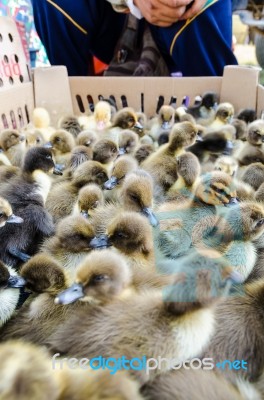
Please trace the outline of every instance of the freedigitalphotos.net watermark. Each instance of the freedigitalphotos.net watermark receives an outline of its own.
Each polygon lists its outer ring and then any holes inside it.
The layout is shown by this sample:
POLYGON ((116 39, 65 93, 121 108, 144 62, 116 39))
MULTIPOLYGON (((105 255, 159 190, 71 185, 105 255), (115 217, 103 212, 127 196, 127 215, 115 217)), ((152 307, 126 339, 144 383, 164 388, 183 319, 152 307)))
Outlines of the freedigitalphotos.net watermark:
POLYGON ((128 359, 124 356, 117 358, 112 357, 106 358, 99 356, 91 359, 87 358, 59 358, 61 353, 55 353, 52 358, 52 369, 59 369, 61 370, 66 367, 73 369, 79 368, 83 370, 89 370, 87 369, 97 370, 101 369, 105 370, 109 370, 111 375, 114 375, 116 372, 124 370, 131 371, 145 371, 148 376, 151 371, 164 369, 169 370, 177 370, 183 368, 187 370, 191 369, 196 370, 200 369, 209 370, 216 368, 224 370, 233 370, 237 371, 242 369, 247 371, 247 362, 243 360, 225 360, 215 364, 212 358, 202 358, 204 359, 195 358, 179 363, 174 359, 169 359, 160 357, 156 358, 149 358, 145 357, 128 359))

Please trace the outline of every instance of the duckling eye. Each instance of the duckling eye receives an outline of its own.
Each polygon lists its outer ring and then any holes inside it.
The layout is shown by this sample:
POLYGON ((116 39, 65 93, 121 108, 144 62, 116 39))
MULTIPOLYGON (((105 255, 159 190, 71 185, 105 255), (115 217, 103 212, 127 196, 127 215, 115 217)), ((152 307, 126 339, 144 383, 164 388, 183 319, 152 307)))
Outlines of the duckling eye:
POLYGON ((41 142, 40 138, 37 138, 36 141, 36 143, 40 143, 41 142))
POLYGON ((106 175, 102 172, 100 172, 95 175, 99 178, 104 178, 105 176, 106 175))
POLYGON ((128 123, 129 122, 133 123, 134 121, 135 120, 131 117, 129 117, 128 119, 128 123))
POLYGON ((52 159, 52 156, 50 155, 46 155, 47 160, 48 159, 52 159))
POLYGON ((258 221, 256 225, 256 227, 261 227, 264 223, 264 219, 262 219, 258 221))
POLYGON ((94 283, 100 283, 106 280, 107 279, 107 275, 106 275, 100 274, 102 275, 97 275, 93 276, 92 281, 94 283))
POLYGON ((0 218, 1 218, 5 215, 3 213, 0 213, 0 218))
POLYGON ((218 189, 215 189, 216 192, 223 195, 226 195, 226 193, 224 189, 216 188, 218 189))
POLYGON ((56 142, 60 142, 61 140, 61 138, 60 137, 56 137, 55 140, 56 142))
POLYGON ((127 238, 128 236, 123 232, 117 232, 116 235, 117 237, 122 238, 127 238))
POLYGON ((226 111, 223 111, 223 116, 226 117, 230 114, 226 111))
POLYGON ((138 202, 139 200, 138 196, 135 194, 131 193, 130 196, 130 197, 133 201, 138 202))
POLYGON ((261 136, 260 133, 260 131, 258 130, 254 130, 253 133, 257 136, 261 136))

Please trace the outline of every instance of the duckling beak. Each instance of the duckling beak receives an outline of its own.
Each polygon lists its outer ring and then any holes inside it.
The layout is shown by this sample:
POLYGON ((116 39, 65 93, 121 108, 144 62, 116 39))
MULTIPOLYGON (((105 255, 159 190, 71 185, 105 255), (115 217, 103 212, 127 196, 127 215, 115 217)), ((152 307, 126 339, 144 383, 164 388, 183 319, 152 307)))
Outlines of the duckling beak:
POLYGON ((89 215, 88 211, 81 211, 80 213, 84 218, 88 218, 89 216, 89 215))
POLYGON ((147 207, 144 207, 142 210, 142 212, 148 219, 151 225, 151 226, 155 227, 158 226, 159 223, 156 217, 151 209, 147 207))
POLYGON ((196 142, 203 142, 203 138, 199 135, 197 135, 196 138, 196 142))
POLYGON ((139 130, 143 130, 143 126, 138 122, 136 122, 134 126, 134 128, 139 130))
POLYGON ((228 140, 226 144, 225 148, 223 152, 224 155, 230 155, 232 154, 233 146, 232 142, 228 140))
POLYGON ((119 147, 118 156, 122 156, 122 155, 126 154, 126 149, 123 147, 121 147, 120 149, 119 147))
POLYGON ((8 280, 8 284, 7 287, 10 288, 21 288, 25 286, 26 285, 26 281, 20 276, 10 276, 8 280))
POLYGON ((22 223, 25 221, 22 218, 13 214, 9 216, 6 222, 9 223, 22 223))
POLYGON ((60 164, 55 164, 53 171, 53 174, 58 175, 63 175, 62 169, 62 165, 60 164))
POLYGON ((91 248, 96 249, 105 248, 110 247, 109 239, 107 235, 103 234, 99 236, 96 236, 91 240, 90 245, 91 248))
POLYGON ((49 148, 47 149, 53 148, 53 146, 51 142, 48 142, 43 145, 44 148, 49 148))
POLYGON ((169 127, 169 122, 167 121, 163 121, 161 127, 163 129, 167 129, 165 130, 169 129, 170 125, 169 127))
POLYGON ((97 124, 97 129, 100 130, 104 130, 106 126, 105 122, 103 121, 99 121, 97 124))
POLYGON ((84 297, 83 289, 83 285, 81 284, 74 283, 72 286, 60 293, 59 294, 55 299, 55 304, 61 304, 66 305, 75 302, 79 299, 83 297, 84 297))
POLYGON ((224 205, 226 206, 231 206, 239 204, 239 200, 235 197, 231 197, 229 201, 230 202, 224 205))
POLYGON ((118 181, 117 177, 113 176, 103 184, 103 189, 110 190, 111 190, 115 187, 117 186, 118 182, 118 181))

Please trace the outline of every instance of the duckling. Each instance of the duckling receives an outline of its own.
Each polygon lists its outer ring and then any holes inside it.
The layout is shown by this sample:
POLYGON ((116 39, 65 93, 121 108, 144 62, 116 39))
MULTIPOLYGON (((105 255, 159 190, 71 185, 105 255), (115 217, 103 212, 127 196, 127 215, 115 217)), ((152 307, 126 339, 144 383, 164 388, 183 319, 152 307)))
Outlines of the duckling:
POLYGON ((45 142, 48 142, 51 134, 54 132, 55 128, 50 125, 51 122, 49 112, 43 107, 35 107, 32 114, 32 125, 28 127, 30 131, 33 127, 39 133, 41 133, 44 138, 45 142))
POLYGON ((118 202, 106 204, 104 207, 97 208, 93 217, 93 221, 99 233, 104 233, 106 228, 107 222, 109 221, 109 217, 113 217, 121 211, 133 211, 138 212, 144 215, 152 226, 156 226, 157 221, 152 210, 153 200, 153 181, 151 176, 143 170, 138 169, 128 174, 125 178, 119 193, 118 202))
POLYGON ((107 136, 113 140, 117 143, 119 142, 119 134, 123 131, 121 130, 130 129, 134 131, 140 136, 143 134, 143 129, 142 125, 138 122, 138 117, 136 113, 133 108, 129 107, 125 107, 120 110, 114 115, 113 120, 112 126, 109 130, 108 128, 107 136))
POLYGON ((82 261, 77 267, 76 272, 75 280, 73 285, 58 295, 55 300, 55 304, 68 304, 76 301, 80 299, 84 302, 88 302, 96 304, 104 304, 108 302, 110 298, 113 299, 118 296, 131 284, 132 276, 130 269, 124 258, 118 254, 116 254, 110 250, 106 249, 105 250, 93 251, 87 256, 82 261))
POLYGON ((137 161, 138 161, 139 165, 140 165, 146 160, 149 155, 153 153, 155 149, 153 144, 141 144, 136 150, 134 156, 137 161))
POLYGON ((93 152, 92 148, 81 145, 77 145, 79 146, 75 146, 71 152, 71 155, 68 163, 67 166, 71 172, 74 172, 77 168, 80 165, 86 161, 92 160, 93 158, 93 152))
POLYGON ((236 160, 233 157, 229 156, 219 156, 215 162, 214 166, 214 170, 218 171, 222 171, 226 173, 232 177, 235 177, 238 169, 238 164, 236 160))
POLYGON ((63 129, 59 129, 54 132, 51 136, 49 142, 52 147, 52 149, 56 163, 61 164, 66 164, 69 160, 71 155, 71 151, 72 151, 75 145, 75 141, 74 138, 71 133, 63 129))
POLYGON ((26 147, 29 148, 38 146, 42 146, 45 144, 45 140, 44 136, 40 131, 36 130, 25 130, 24 135, 25 133, 26 139, 26 147))
POLYGON ((261 400, 260 393, 255 389, 254 385, 246 381, 239 380, 235 381, 236 385, 231 384, 227 379, 216 371, 192 369, 193 368, 187 366, 188 369, 181 368, 176 371, 170 371, 155 377, 154 381, 147 384, 143 387, 141 391, 144 396, 153 400, 184 400, 188 399, 197 400, 203 399, 208 400, 261 400))
POLYGON ((195 126, 189 122, 183 122, 174 125, 171 131, 168 144, 163 145, 155 152, 148 157, 141 165, 141 167, 152 175, 156 184, 166 191, 173 185, 177 178, 177 164, 176 157, 185 152, 184 148, 190 146, 196 141, 197 130, 195 126))
POLYGON ((14 215, 10 204, 8 201, 1 197, 0 198, 0 228, 4 227, 6 224, 7 223, 19 223, 17 224, 23 223, 23 219, 21 217, 14 215))
POLYGON ((157 210, 157 218, 159 222, 159 226, 154 232, 155 251, 160 257, 177 258, 187 253, 192 246, 198 234, 198 242, 203 234, 208 236, 214 227, 218 219, 219 212, 226 206, 237 204, 236 191, 231 177, 223 172, 217 171, 211 171, 213 172, 202 175, 200 181, 196 187, 193 198, 186 199, 179 204, 177 200, 169 200, 160 205, 157 210))
POLYGON ((16 271, 10 267, 6 267, 0 260, 0 328, 9 320, 14 313, 19 301, 20 293, 19 288, 25 287, 25 282, 23 278, 17 275, 16 271))
POLYGON ((241 179, 245 182, 253 187, 256 192, 260 186, 264 181, 264 166, 262 163, 258 162, 259 163, 253 163, 246 167, 242 176, 241 179))
POLYGON ((135 150, 138 145, 139 140, 137 134, 131 130, 127 129, 126 129, 121 132, 120 131, 119 140, 119 155, 128 154, 133 154, 135 150))
POLYGON ((200 102, 199 100, 197 105, 196 103, 192 106, 187 107, 187 113, 191 114, 197 121, 199 124, 199 118, 204 119, 209 119, 214 118, 215 114, 215 110, 219 101, 219 95, 214 92, 207 92, 202 95, 200 102))
POLYGON ((186 195, 189 197, 194 192, 201 170, 200 164, 198 159, 195 155, 190 152, 187 152, 177 157, 177 168, 178 178, 174 185, 169 189, 168 194, 168 198, 172 199, 173 198, 180 198, 186 195))
MULTIPOLYGON (((126 356, 129 360, 132 356, 142 358, 142 353, 147 357, 173 359, 175 365, 196 356, 205 348, 214 333, 214 314, 213 307, 222 295, 227 292, 226 285, 230 278, 231 271, 224 266, 216 268, 215 264, 207 270, 202 263, 196 267, 194 262, 194 269, 189 269, 187 264, 182 264, 174 281, 167 291, 149 291, 118 300, 103 307, 93 308, 93 312, 81 310, 71 315, 67 321, 59 326, 56 332, 50 337, 48 344, 51 349, 62 354, 73 355, 78 358, 84 354, 90 358, 99 354, 103 357, 115 357, 126 356), (185 268, 188 268, 188 273, 184 274, 185 268)), ((137 371, 137 376, 143 384, 155 374, 164 372, 170 367, 163 362, 159 371, 150 371, 150 376, 144 371, 137 371)))
POLYGON ((17 167, 10 165, 11 166, 5 165, 1 165, 0 168, 0 183, 7 182, 14 177, 15 177, 19 176, 21 169, 18 167, 17 167))
POLYGON ((111 127, 112 123, 111 122, 111 107, 109 103, 105 101, 101 100, 96 103, 93 116, 95 124, 94 128, 98 131, 101 131, 106 130, 111 127))
POLYGON ((106 169, 107 169, 108 173, 110 173, 113 166, 113 161, 117 158, 118 154, 118 147, 115 142, 109 139, 99 139, 95 144, 93 148, 93 160, 105 165, 106 169))
POLYGON ((177 108, 176 107, 175 114, 175 122, 181 122, 188 121, 194 124, 196 124, 196 120, 195 119, 191 114, 187 113, 186 108, 186 107, 181 106, 177 108))
MULTIPOLYGON (((215 332, 202 357, 212 357, 215 364, 224 360, 244 360, 244 367, 239 370, 235 371, 236 376, 247 378, 249 381, 256 382, 260 377, 264 369, 264 362, 262 349, 264 345, 263 339, 263 329, 264 325, 263 314, 263 305, 264 283, 263 279, 258 280, 244 285, 242 289, 236 292, 217 305, 216 310, 216 326, 215 332)), ((220 371, 229 378, 232 373, 228 367, 220 371)))
MULTIPOLYGON (((214 119, 209 125, 210 129, 218 128, 231 122, 234 115, 234 107, 231 103, 225 102, 226 103, 221 103, 217 106, 214 119)), ((202 120, 198 123, 203 124, 203 120, 202 120)))
POLYGON ((72 211, 72 215, 81 215, 86 218, 87 218, 93 215, 96 208, 100 206, 103 206, 104 202, 104 197, 103 192, 98 185, 94 184, 90 184, 83 186, 79 191, 77 200, 74 206, 72 211))
POLYGON ((76 170, 72 173, 72 180, 69 182, 60 182, 53 186, 52 190, 49 194, 46 204, 46 208, 53 218, 55 223, 62 219, 70 214, 74 205, 77 200, 79 190, 87 184, 92 183, 102 185, 108 178, 107 170, 102 164, 96 161, 87 161, 78 166, 76 170))
POLYGON ((97 133, 93 130, 91 130, 87 129, 89 130, 84 130, 79 133, 76 139, 76 144, 79 146, 93 147, 97 140, 99 139, 97 133))
POLYGON ((247 131, 247 126, 246 122, 240 119, 236 118, 234 118, 231 123, 231 125, 235 127, 236 130, 235 134, 236 140, 241 142, 246 141, 247 131))
POLYGON ((127 174, 136 170, 138 166, 137 162, 134 157, 129 155, 125 155, 120 157, 115 161, 111 174, 110 179, 104 183, 103 188, 108 191, 105 193, 106 199, 117 200, 119 196, 122 185, 127 174), (109 195, 109 191, 111 191, 109 195))
POLYGON ((0 389, 0 396, 1 400, 31 400, 35 399, 42 400, 58 400, 60 391, 51 366, 51 360, 47 350, 44 349, 23 341, 9 341, 0 345, 0 355, 1 359, 0 372, 1 376, 0 389))
POLYGON ((61 220, 56 227, 56 231, 54 236, 44 241, 41 247, 41 252, 47 253, 57 261, 66 270, 68 275, 71 279, 74 278, 76 266, 84 259, 88 252, 92 250, 93 246, 90 242, 95 236, 94 228, 89 220, 80 216, 73 215, 75 216, 69 216, 61 220))
POLYGON ((61 117, 58 122, 58 128, 61 129, 65 130, 72 134, 72 135, 75 139, 82 130, 77 117, 73 115, 67 115, 62 117, 61 117))
MULTIPOLYGON (((254 153, 254 150, 258 153, 262 163, 264 156, 264 121, 260 119, 256 120, 248 125, 248 129, 247 142, 240 148, 238 150, 235 154, 235 156, 240 163, 242 163, 243 158, 247 156, 252 150, 254 153)), ((245 163, 242 164, 245 165, 245 163)))
POLYGON ((175 109, 173 106, 169 105, 163 105, 160 109, 157 117, 152 119, 151 122, 151 126, 149 131, 149 135, 151 136, 154 141, 158 141, 160 134, 165 131, 170 131, 175 123, 174 119, 175 115, 175 109))
POLYGON ((26 146, 25 135, 20 134, 18 130, 10 129, 6 129, 1 131, 0 136, 0 145, 12 165, 16 166, 21 167, 26 150, 26 146))
POLYGON ((247 124, 251 123, 252 122, 257 119, 256 111, 255 109, 245 108, 246 109, 241 109, 235 117, 243 121, 247 124))
POLYGON ((113 246, 119 255, 119 253, 125 256, 128 263, 131 267, 132 271, 149 270, 149 271, 154 270, 154 258, 152 235, 151 227, 144 217, 135 212, 130 212, 126 211, 114 216, 107 225, 105 232, 106 234, 99 235, 91 241, 90 245, 95 248, 113 246))
POLYGON ((36 147, 28 150, 25 157, 20 176, 14 178, 9 182, 2 184, 0 191, 0 195, 4 197, 10 204, 15 214, 22 218, 24 222, 20 224, 7 224, 1 228, 1 236, 0 251, 1 259, 7 264, 14 267, 19 267, 20 263, 28 259, 29 255, 33 254, 37 251, 42 240, 54 233, 54 227, 51 216, 45 208, 45 204, 51 185, 51 178, 48 174, 52 171, 57 173, 50 149, 40 147, 36 147))
POLYGON ((260 202, 264 202, 264 183, 262 183, 259 187, 255 194, 255 197, 256 201, 260 202))

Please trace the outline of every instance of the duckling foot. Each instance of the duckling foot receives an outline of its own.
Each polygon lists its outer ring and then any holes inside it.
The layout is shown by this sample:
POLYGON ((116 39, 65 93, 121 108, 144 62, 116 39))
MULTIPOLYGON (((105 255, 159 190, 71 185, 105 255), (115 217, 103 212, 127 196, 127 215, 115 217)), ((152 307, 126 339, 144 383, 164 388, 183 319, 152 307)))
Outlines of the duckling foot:
POLYGON ((12 248, 7 251, 13 256, 24 262, 26 262, 32 257, 27 254, 20 251, 15 248, 12 248))

